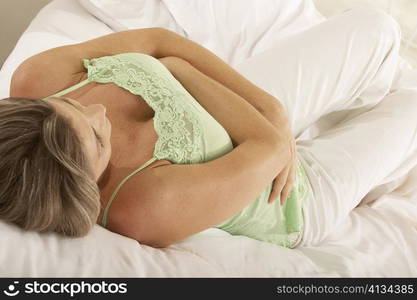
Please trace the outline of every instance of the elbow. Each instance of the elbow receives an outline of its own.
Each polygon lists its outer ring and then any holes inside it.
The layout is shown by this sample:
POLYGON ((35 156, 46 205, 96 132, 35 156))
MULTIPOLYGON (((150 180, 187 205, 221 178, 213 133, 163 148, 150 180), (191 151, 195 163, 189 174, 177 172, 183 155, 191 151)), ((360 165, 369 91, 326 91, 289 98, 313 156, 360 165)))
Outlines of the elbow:
POLYGON ((175 32, 174 32, 162 27, 151 27, 149 33, 150 31, 149 37, 150 35, 150 43, 154 44, 153 55, 151 55, 158 59, 167 56, 165 50, 170 43, 171 40, 175 32))

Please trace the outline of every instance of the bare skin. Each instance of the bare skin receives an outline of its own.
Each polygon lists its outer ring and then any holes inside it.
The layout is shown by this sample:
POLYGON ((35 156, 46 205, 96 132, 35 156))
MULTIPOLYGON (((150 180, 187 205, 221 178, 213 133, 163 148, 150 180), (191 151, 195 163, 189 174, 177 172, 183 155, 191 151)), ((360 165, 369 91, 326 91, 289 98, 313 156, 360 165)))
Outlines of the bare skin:
MULTIPOLYGON (((132 94, 113 84, 99 84, 92 82, 77 90, 69 93, 60 98, 50 98, 46 100, 57 108, 59 112, 70 119, 75 130, 82 139, 82 142, 96 173, 101 195, 101 201, 104 208, 111 195, 120 181, 152 157, 155 144, 158 138, 153 125, 154 112, 141 97, 132 94), (88 129, 90 125, 94 127, 99 136, 104 142, 104 155, 97 149, 97 140, 92 130, 88 129), (72 102, 74 106, 79 107, 78 110, 64 101, 64 99, 72 102), (103 119, 108 119, 107 124, 103 119)), ((128 201, 127 193, 140 196, 143 191, 127 190, 122 188, 117 196, 117 200, 112 203, 108 216, 108 228, 112 231, 112 216, 117 214, 117 210, 124 210, 126 205, 123 201, 128 201)), ((143 170, 132 179, 136 182, 144 178, 143 174, 154 167, 171 164, 169 160, 160 160, 154 162, 143 170)), ((87 78, 86 73, 80 80, 87 78)), ((142 186, 140 183, 132 186, 142 186)), ((101 220, 101 213, 98 220, 101 220)))

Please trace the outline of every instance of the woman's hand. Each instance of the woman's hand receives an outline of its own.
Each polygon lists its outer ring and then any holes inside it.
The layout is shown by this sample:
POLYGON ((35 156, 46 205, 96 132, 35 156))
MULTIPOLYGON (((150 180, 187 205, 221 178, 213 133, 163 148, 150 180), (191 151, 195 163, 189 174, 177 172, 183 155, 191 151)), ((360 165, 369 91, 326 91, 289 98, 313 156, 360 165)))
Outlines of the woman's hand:
POLYGON ((273 182, 272 189, 270 195, 268 199, 268 203, 272 203, 280 195, 280 202, 283 206, 290 193, 295 181, 296 161, 295 140, 289 126, 289 123, 283 111, 280 115, 280 120, 274 122, 275 127, 279 130, 283 139, 283 143, 287 143, 287 145, 291 151, 291 157, 286 166, 276 177, 273 182))

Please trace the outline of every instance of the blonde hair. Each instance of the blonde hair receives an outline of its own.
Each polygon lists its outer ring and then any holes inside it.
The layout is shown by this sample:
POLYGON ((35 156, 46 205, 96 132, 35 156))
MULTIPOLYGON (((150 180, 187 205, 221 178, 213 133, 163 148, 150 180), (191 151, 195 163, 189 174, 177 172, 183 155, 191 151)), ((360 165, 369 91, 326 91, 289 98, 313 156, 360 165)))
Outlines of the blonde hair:
POLYGON ((16 225, 25 230, 31 230, 41 232, 55 232, 72 237, 83 237, 90 231, 97 221, 101 208, 99 190, 79 139, 69 122, 55 110, 53 106, 42 100, 22 98, 7 98, 0 101, 0 219, 16 225))

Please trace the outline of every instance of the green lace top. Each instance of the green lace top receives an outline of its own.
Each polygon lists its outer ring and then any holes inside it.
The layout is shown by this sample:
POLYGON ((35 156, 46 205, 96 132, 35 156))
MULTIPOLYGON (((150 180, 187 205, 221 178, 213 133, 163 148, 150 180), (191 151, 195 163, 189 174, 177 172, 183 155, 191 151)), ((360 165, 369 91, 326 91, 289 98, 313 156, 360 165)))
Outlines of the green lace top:
MULTIPOLYGON (((87 79, 67 89, 48 97, 59 97, 72 91, 92 81, 100 83, 113 83, 134 94, 141 96, 155 112, 154 119, 154 127, 158 137, 155 147, 153 157, 120 182, 107 203, 100 224, 106 226, 108 210, 119 190, 125 182, 155 160, 169 160, 174 163, 181 164, 187 164, 205 162, 220 157, 233 149, 231 138, 226 131, 188 92, 160 61, 151 56, 139 53, 124 53, 115 55, 83 60, 84 67, 89 71, 87 79)), ((251 203, 236 215, 215 227, 226 231, 233 235, 241 235, 287 247, 295 247, 301 238, 303 226, 302 201, 311 191, 302 165, 298 163, 296 173, 296 181, 289 197, 283 207, 278 199, 271 204, 266 203, 272 187, 272 183, 251 203)))

